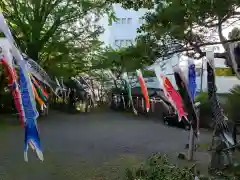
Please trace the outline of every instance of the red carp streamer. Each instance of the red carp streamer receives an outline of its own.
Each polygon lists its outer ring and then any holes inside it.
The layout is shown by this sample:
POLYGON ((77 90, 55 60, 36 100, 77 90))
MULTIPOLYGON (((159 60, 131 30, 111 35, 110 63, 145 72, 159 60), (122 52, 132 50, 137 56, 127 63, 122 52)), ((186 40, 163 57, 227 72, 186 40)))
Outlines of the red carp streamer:
POLYGON ((188 122, 187 114, 184 109, 183 105, 183 101, 182 98, 178 92, 177 92, 168 78, 162 75, 161 76, 161 77, 163 81, 163 87, 162 85, 164 93, 167 97, 171 103, 174 107, 178 114, 179 123, 182 119, 183 116, 188 122))
POLYGON ((17 75, 15 70, 13 66, 10 62, 8 62, 6 58, 3 57, 1 60, 2 65, 3 64, 5 71, 5 73, 8 78, 8 86, 10 87, 15 104, 17 110, 19 114, 21 125, 24 126, 25 118, 22 102, 21 98, 21 94, 19 89, 17 79, 17 75))

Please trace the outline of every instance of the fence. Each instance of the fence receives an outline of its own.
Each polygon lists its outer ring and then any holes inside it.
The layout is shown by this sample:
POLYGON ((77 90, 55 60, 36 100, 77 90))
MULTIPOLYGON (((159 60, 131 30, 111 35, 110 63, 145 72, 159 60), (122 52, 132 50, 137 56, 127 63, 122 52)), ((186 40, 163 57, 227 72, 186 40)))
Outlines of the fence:
MULTIPOLYGON (((157 96, 150 97, 150 108, 148 114, 146 111, 145 101, 144 97, 140 96, 133 96, 133 105, 139 114, 141 114, 145 115, 159 119, 163 119, 163 117, 171 111, 171 107, 168 102, 166 102, 159 97, 157 96)), ((125 95, 116 94, 112 94, 111 104, 110 107, 115 110, 122 111, 131 111, 132 109, 131 105, 127 96, 125 95)))

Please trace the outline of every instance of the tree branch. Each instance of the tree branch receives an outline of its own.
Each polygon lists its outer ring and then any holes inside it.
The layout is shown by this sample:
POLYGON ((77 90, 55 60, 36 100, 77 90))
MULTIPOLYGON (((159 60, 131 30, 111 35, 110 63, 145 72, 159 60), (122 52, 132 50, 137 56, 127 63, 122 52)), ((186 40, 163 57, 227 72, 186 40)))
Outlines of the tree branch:
POLYGON ((25 36, 29 33, 27 33, 28 31, 27 27, 26 27, 24 22, 20 19, 20 16, 18 16, 19 14, 20 12, 18 10, 17 5, 15 0, 11 0, 9 1, 11 6, 12 8, 13 6, 13 11, 14 9, 15 13, 18 15, 13 17, 11 16, 7 16, 7 17, 12 19, 20 29, 22 31, 24 38, 29 41, 30 40, 28 36, 25 36))
POLYGON ((42 22, 44 25, 48 17, 54 9, 55 8, 64 0, 57 0, 54 2, 52 2, 52 0, 44 0, 43 5, 42 3, 43 8, 41 12, 42 16, 42 22), (48 3, 46 2, 48 1, 48 3))
POLYGON ((172 53, 167 53, 167 55, 171 55, 187 51, 192 51, 196 50, 196 46, 198 48, 205 46, 215 45, 220 44, 227 44, 227 43, 240 41, 240 38, 237 39, 227 40, 220 42, 222 41, 216 42, 211 42, 205 43, 194 45, 194 47, 185 48, 176 50, 171 52, 172 53))
POLYGON ((225 21, 234 16, 239 15, 240 15, 240 12, 234 11, 235 12, 231 12, 221 19, 219 23, 220 24, 224 23, 225 21))

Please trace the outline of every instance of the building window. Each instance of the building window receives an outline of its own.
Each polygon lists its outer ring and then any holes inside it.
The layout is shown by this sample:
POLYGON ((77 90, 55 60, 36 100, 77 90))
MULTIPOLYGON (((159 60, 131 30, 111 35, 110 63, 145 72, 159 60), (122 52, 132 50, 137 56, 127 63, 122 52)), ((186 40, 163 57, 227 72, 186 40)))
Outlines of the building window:
POLYGON ((132 40, 115 40, 114 43, 115 46, 118 47, 122 47, 131 46, 132 44, 132 40))
POLYGON ((118 18, 116 21, 116 24, 120 24, 120 20, 122 20, 118 18))
POLYGON ((144 22, 144 18, 142 17, 140 18, 139 19, 139 24, 143 24, 144 22))
POLYGON ((118 21, 117 19, 116 24, 132 24, 132 18, 118 18, 118 21))
POLYGON ((124 40, 120 40, 120 47, 123 47, 124 45, 124 40))
POLYGON ((116 45, 114 46, 120 46, 120 41, 119 40, 115 40, 114 44, 116 45))
POLYGON ((127 24, 131 24, 132 22, 132 18, 128 18, 127 20, 127 24))
POLYGON ((126 46, 131 46, 132 45, 132 41, 130 40, 126 40, 126 46))

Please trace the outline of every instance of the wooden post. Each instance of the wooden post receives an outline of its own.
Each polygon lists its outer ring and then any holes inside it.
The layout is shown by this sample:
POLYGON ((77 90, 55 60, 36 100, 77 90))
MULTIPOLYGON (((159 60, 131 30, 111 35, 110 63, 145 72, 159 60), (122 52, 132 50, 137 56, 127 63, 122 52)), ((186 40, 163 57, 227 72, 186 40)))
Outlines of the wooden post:
POLYGON ((194 132, 192 126, 191 126, 189 138, 189 144, 188 155, 188 159, 189 161, 193 160, 193 158, 194 152, 193 154, 195 142, 194 139, 194 132))
POLYGON ((156 101, 155 103, 155 98, 154 96, 151 100, 151 109, 153 114, 155 111, 155 105, 156 101))
POLYGON ((209 148, 209 150, 212 150, 214 145, 215 136, 217 125, 215 123, 213 133, 212 132, 212 137, 211 146, 209 148))
POLYGON ((145 111, 144 98, 142 96, 141 101, 142 111, 145 112, 145 111))
MULTIPOLYGON (((192 124, 191 127, 189 137, 189 143, 188 156, 188 160, 190 161, 194 159, 194 152, 196 148, 195 145, 196 147, 195 142, 195 138, 194 131, 192 127, 192 124)), ((196 114, 198 123, 197 128, 198 131, 199 129, 199 123, 200 111, 199 107, 200 109, 200 102, 195 102, 194 105, 196 109, 196 114)))

